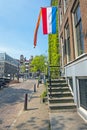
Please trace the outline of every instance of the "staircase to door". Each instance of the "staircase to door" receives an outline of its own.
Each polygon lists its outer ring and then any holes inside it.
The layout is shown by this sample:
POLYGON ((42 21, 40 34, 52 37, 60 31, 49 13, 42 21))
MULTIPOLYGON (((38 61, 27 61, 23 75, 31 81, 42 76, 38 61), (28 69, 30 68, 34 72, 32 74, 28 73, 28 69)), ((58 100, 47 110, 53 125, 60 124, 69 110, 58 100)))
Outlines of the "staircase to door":
POLYGON ((67 84, 65 79, 54 79, 49 83, 48 81, 48 94, 49 108, 51 112, 56 112, 60 110, 63 111, 76 111, 76 105, 74 104, 74 100, 71 92, 68 86, 68 84, 67 84))

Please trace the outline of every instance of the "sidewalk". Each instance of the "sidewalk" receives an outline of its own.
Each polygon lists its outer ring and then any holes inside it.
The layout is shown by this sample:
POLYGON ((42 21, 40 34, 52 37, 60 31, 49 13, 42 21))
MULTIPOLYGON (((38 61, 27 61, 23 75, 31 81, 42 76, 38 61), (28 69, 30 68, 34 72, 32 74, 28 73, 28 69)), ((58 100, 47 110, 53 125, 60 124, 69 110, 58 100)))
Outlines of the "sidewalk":
POLYGON ((49 113, 50 120, 51 126, 51 130, 87 130, 87 123, 78 115, 76 111, 70 111, 72 112, 66 111, 65 112, 63 111, 64 112, 60 111, 56 113, 49 113))
POLYGON ((41 95, 45 88, 43 84, 40 84, 39 88, 37 88, 37 92, 33 93, 32 98, 31 96, 30 102, 28 99, 28 110, 26 111, 20 109, 20 111, 17 117, 12 124, 9 130, 87 130, 87 123, 78 115, 76 111, 70 111, 72 112, 68 111, 67 112, 65 111, 60 111, 56 113, 50 113, 48 106, 49 105, 45 103, 41 103, 40 99, 40 95, 41 95), (50 124, 51 126, 48 125, 50 124), (50 127, 52 128, 49 128, 50 127))
POLYGON ((11 124, 10 130, 49 130, 49 118, 48 105, 45 103, 41 103, 40 98, 41 93, 45 90, 43 89, 45 89, 43 84, 40 84, 39 88, 37 88, 37 92, 34 93, 31 98, 29 102, 28 100, 28 110, 26 111, 23 110, 22 112, 21 110, 18 116, 16 120, 15 118, 15 120, 12 125, 11 124))

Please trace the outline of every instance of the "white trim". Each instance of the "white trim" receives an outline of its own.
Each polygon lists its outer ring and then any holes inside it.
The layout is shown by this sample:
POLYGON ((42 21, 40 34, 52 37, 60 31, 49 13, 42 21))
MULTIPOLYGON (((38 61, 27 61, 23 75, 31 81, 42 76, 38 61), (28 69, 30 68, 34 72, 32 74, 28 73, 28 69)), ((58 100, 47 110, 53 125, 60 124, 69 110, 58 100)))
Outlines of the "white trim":
POLYGON ((77 109, 79 111, 77 111, 81 118, 87 123, 87 111, 81 107, 77 109))

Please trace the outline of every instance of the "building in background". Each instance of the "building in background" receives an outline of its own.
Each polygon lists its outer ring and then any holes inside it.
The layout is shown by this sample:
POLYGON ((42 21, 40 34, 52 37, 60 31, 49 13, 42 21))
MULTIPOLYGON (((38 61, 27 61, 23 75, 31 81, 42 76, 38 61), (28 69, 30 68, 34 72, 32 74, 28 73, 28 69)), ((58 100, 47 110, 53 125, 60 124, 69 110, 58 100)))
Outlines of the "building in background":
POLYGON ((22 77, 26 79, 32 77, 32 73, 30 71, 30 64, 33 58, 33 56, 30 57, 30 59, 25 59, 27 58, 23 56, 25 55, 20 55, 20 63, 19 67, 20 69, 19 74, 20 72, 20 77, 22 77))
POLYGON ((20 55, 20 63, 21 65, 24 64, 25 60, 24 55, 20 55))
POLYGON ((77 109, 80 114, 83 118, 87 120, 87 16, 86 18, 87 10, 87 0, 59 0, 59 37, 60 41, 61 59, 61 76, 65 77, 67 80, 70 88, 74 97, 75 104, 77 105, 77 109))
POLYGON ((3 77, 8 77, 12 79, 13 78, 15 78, 13 77, 18 75, 18 68, 19 62, 15 59, 14 59, 5 53, 0 53, 0 75, 1 79, 3 77))
POLYGON ((29 73, 29 60, 25 60, 24 64, 25 66, 25 73, 29 73))

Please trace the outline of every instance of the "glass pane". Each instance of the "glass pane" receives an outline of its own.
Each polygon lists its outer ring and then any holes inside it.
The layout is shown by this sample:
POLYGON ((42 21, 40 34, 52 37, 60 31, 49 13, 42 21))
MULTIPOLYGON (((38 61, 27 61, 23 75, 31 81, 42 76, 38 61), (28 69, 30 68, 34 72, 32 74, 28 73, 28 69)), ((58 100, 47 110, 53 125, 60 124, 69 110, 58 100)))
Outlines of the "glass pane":
POLYGON ((69 26, 68 24, 67 31, 67 37, 70 37, 69 26))
POLYGON ((79 80, 79 84, 80 98, 80 104, 83 108, 87 109, 87 79, 81 79, 79 80))
POLYGON ((74 16, 75 27, 77 24, 77 16, 75 11, 74 16))
POLYGON ((67 42, 68 47, 68 59, 70 62, 70 39, 69 37, 67 41, 68 43, 67 42))
POLYGON ((84 37, 82 31, 82 24, 80 19, 80 23, 79 21, 78 26, 76 26, 76 33, 77 45, 78 55, 80 55, 84 53, 84 37))
POLYGON ((84 53, 84 36, 82 30, 82 23, 80 21, 80 32, 81 44, 81 48, 83 51, 84 53))
POLYGON ((80 7, 81 6, 78 6, 76 11, 77 15, 77 20, 78 22, 81 18, 80 7))
POLYGON ((74 15, 75 27, 77 25, 81 18, 80 8, 79 4, 75 11, 74 15))

